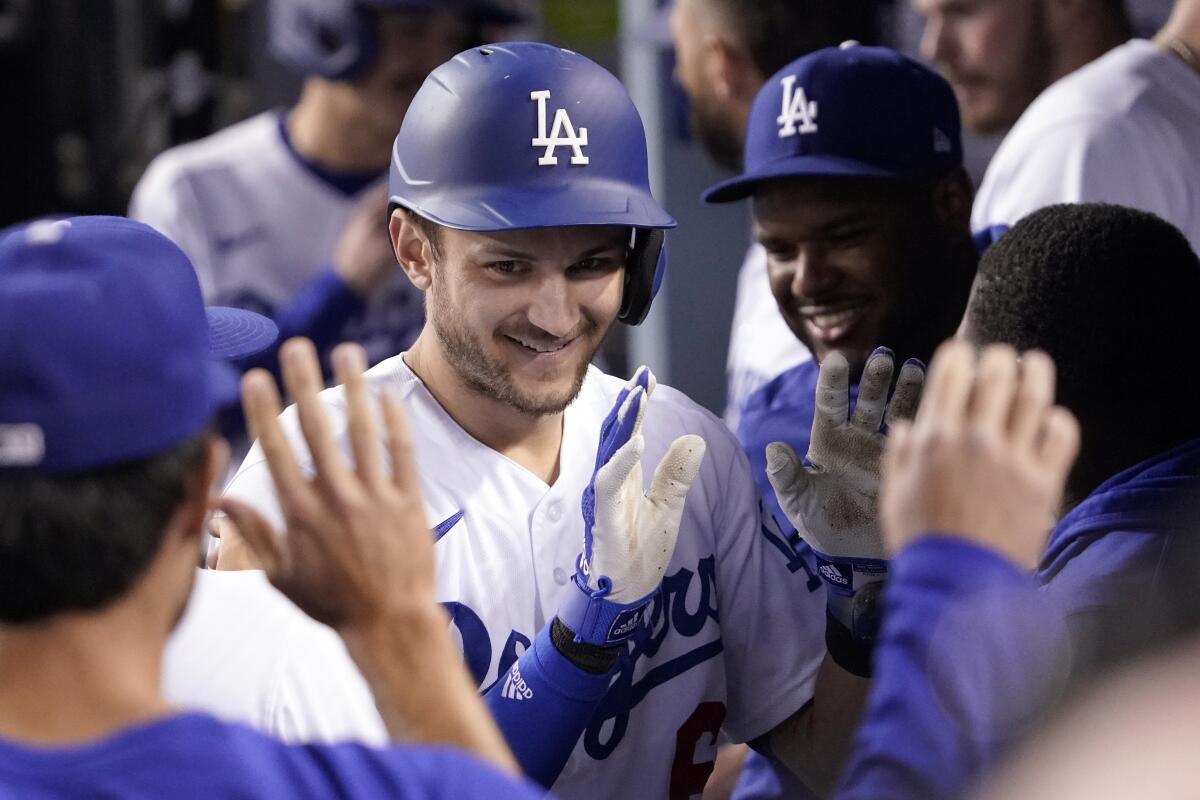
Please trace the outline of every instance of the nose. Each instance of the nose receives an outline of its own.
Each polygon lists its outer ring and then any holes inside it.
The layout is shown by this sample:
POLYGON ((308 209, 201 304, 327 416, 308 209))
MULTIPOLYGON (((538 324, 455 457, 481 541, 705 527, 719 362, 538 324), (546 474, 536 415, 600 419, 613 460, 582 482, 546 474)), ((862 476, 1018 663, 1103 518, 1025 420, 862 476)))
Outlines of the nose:
POLYGON ((563 338, 574 332, 581 320, 579 305, 574 299, 571 285, 565 274, 547 275, 531 289, 528 317, 530 323, 555 338, 563 338))
POLYGON ((830 266, 823 247, 814 244, 801 247, 794 258, 790 289, 793 296, 799 298, 810 298, 819 296, 834 286, 837 281, 837 271, 830 266))

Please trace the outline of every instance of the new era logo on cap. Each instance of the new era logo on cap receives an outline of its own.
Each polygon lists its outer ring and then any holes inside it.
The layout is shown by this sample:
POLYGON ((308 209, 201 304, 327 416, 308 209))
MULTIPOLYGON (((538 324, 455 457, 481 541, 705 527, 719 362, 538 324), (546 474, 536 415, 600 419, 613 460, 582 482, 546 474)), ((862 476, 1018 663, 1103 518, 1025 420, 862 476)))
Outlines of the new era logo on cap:
POLYGON ((30 423, 22 424, 0 424, 0 466, 15 467, 24 467, 35 466, 41 463, 45 454, 44 432, 40 426, 30 423))

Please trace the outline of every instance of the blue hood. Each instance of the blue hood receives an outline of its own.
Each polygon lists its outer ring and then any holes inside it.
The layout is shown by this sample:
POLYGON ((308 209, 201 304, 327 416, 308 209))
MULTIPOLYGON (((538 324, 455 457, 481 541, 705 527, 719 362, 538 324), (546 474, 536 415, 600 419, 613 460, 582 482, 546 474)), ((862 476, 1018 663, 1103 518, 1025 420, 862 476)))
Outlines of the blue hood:
POLYGON ((1193 516, 1200 503, 1200 438, 1183 444, 1117 474, 1100 485, 1058 523, 1052 532, 1038 570, 1044 579, 1093 539, 1115 531, 1164 536, 1192 528, 1200 536, 1200 521, 1193 516))

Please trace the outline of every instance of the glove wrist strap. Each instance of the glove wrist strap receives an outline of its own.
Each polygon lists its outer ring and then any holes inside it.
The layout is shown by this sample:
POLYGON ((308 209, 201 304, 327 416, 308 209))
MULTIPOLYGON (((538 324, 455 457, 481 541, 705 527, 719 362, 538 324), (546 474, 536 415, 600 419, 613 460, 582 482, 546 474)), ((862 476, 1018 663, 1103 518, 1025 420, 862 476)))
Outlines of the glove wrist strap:
POLYGON ((814 550, 818 571, 827 589, 827 611, 826 644, 831 656, 840 666, 853 674, 869 677, 871 654, 882 616, 882 594, 888 571, 888 562, 880 559, 829 556, 814 550))
POLYGON ((578 569, 572 579, 576 590, 568 590, 557 614, 560 621, 575 634, 575 641, 605 647, 610 647, 627 641, 642 625, 644 610, 658 593, 658 587, 644 597, 629 603, 618 603, 606 599, 611 590, 611 582, 603 576, 597 581, 602 588, 592 589, 587 586, 587 580, 578 569))

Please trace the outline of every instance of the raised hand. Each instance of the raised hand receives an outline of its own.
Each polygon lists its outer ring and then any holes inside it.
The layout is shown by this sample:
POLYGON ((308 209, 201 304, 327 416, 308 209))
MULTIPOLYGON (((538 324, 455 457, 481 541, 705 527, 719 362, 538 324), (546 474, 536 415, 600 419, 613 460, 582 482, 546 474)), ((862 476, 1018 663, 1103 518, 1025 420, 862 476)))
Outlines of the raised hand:
POLYGON ((584 642, 611 646, 627 639, 637 629, 641 612, 656 592, 673 553, 687 492, 697 475, 706 449, 702 437, 688 434, 675 440, 656 468, 649 490, 644 492, 641 458, 645 443, 641 430, 647 402, 656 385, 652 373, 643 365, 625 386, 602 425, 594 476, 583 495, 584 541, 574 580, 579 592, 570 592, 557 616, 584 642))
POLYGON ((1035 350, 1019 356, 1010 346, 988 345, 978 357, 971 345, 953 340, 943 345, 933 360, 925 400, 913 423, 895 425, 883 462, 884 479, 880 505, 886 543, 892 552, 927 532, 960 537, 996 551, 1027 568, 1035 567, 1058 513, 1065 482, 1078 451, 1080 434, 1077 421, 1067 410, 1053 405, 1055 378, 1053 363, 1047 355, 1035 350))
POLYGON ((787 444, 774 442, 767 449, 767 473, 783 511, 817 556, 818 570, 827 586, 831 616, 846 629, 853 642, 869 643, 874 637, 878 624, 875 602, 888 571, 877 513, 881 458, 885 442, 884 426, 913 415, 920 399, 925 369, 919 361, 911 360, 902 365, 890 403, 887 398, 894 371, 894 357, 891 351, 880 347, 867 359, 853 415, 849 413, 849 369, 845 357, 835 351, 827 355, 821 365, 816 392, 814 418, 808 458, 811 467, 805 466, 787 444))

